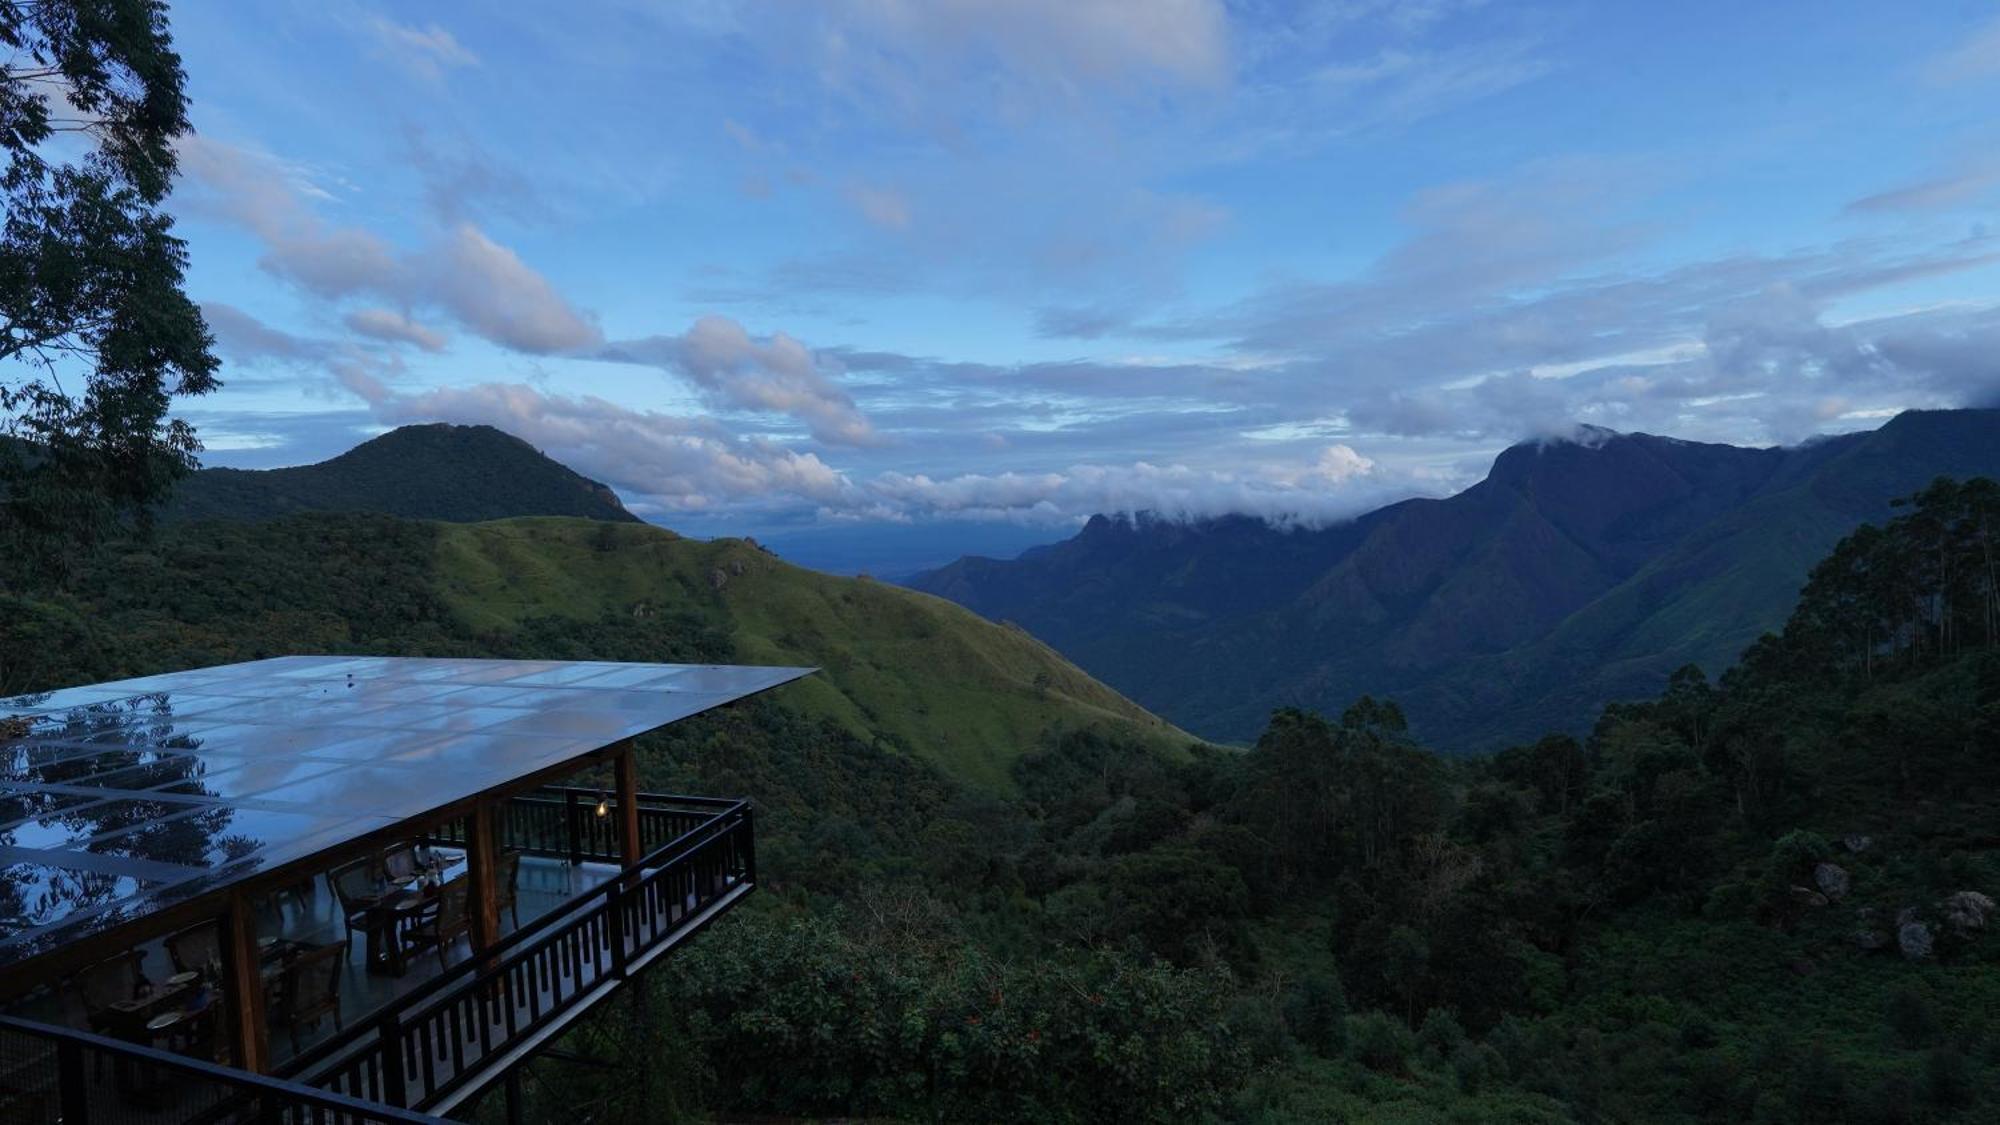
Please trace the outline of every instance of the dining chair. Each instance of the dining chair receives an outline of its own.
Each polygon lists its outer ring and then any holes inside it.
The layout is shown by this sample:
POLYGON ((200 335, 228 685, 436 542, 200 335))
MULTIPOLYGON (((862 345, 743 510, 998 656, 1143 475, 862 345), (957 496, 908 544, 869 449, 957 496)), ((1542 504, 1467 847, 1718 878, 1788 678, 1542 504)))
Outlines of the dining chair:
POLYGON ((331 1015, 337 1032, 344 1029, 340 997, 340 991, 346 965, 347 944, 343 942, 319 946, 296 957, 284 969, 282 986, 283 1020, 289 1031, 294 1053, 300 1049, 300 1033, 302 1029, 317 1026, 326 1016, 331 1015))
POLYGON ((369 912, 379 898, 379 886, 375 873, 373 860, 365 858, 350 862, 332 870, 328 876, 340 905, 342 918, 348 941, 358 931, 365 932, 369 912))
POLYGON ((175 972, 206 972, 221 963, 221 928, 215 921, 206 921, 168 935, 163 941, 175 972))
POLYGON ((415 844, 403 843, 391 847, 382 852, 379 859, 380 870, 386 882, 399 883, 416 876, 422 870, 415 844))
POLYGON ((145 952, 134 949, 81 968, 66 983, 77 1000, 84 1015, 87 1030, 101 1033, 109 1029, 107 1014, 113 1004, 133 1000, 147 981, 142 969, 145 952))
POLYGON ((442 968, 448 967, 445 949, 458 938, 471 932, 471 920, 467 905, 469 879, 459 878, 444 885, 435 897, 426 902, 420 910, 416 920, 403 934, 403 940, 418 946, 435 948, 442 968))
POLYGON ((504 911, 508 913, 515 929, 519 929, 518 906, 518 880, 522 858, 522 851, 510 849, 501 853, 497 860, 495 874, 495 914, 504 911))

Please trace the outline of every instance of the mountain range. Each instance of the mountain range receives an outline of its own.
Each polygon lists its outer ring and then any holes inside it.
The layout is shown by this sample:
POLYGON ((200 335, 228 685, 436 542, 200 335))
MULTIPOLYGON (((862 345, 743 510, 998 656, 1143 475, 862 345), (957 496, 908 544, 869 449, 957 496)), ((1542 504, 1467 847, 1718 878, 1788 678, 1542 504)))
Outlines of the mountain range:
POLYGON ((1717 674, 1757 637, 1785 621, 1808 570, 1840 537, 1939 476, 2000 475, 2000 410, 1905 412, 1876 430, 1815 440, 1796 447, 1744 448, 1587 428, 1571 438, 1522 443, 1500 453, 1485 480, 1447 499, 1409 499, 1337 525, 1287 528, 1243 515, 1188 521, 1149 516, 1092 518, 1075 537, 1004 560, 970 557, 911 578, 907 584, 1028 630, 1116 689, 1190 732, 1222 740, 1250 739, 1278 706, 1299 706, 1335 713, 1362 694, 1394 697, 1413 718, 1414 734, 1457 752, 1488 749, 1557 729, 1585 729, 1606 702, 1657 694, 1670 671, 1691 662, 1717 674))

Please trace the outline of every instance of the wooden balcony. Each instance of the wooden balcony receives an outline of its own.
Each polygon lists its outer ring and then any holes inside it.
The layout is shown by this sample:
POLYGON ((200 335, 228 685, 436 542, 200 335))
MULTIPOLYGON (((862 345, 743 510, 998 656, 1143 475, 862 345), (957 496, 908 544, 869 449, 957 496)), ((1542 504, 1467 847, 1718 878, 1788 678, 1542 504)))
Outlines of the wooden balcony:
POLYGON ((747 801, 642 793, 630 734, 803 674, 795 669, 697 669, 686 694, 660 704, 630 685, 683 679, 678 666, 412 661, 336 662, 331 693, 320 664, 278 661, 213 670, 178 693, 179 713, 106 684, 67 697, 0 700, 0 750, 9 760, 0 795, 31 816, 0 824, 14 913, 0 928, 0 1121, 413 1121, 455 1112, 756 887, 754 823, 747 801), (325 728, 298 727, 312 712, 269 702, 301 688, 327 698, 325 728), (464 690, 471 715, 417 702, 464 690), (734 674, 748 690, 717 689, 734 674), (614 685, 592 696, 592 678, 614 685))

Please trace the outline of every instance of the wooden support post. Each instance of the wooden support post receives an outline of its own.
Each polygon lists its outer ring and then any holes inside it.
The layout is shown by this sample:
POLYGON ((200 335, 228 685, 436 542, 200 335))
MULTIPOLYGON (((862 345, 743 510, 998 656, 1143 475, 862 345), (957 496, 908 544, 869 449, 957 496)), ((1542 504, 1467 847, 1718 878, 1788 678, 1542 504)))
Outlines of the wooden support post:
POLYGON ((496 876, 498 843, 497 838, 498 813, 493 804, 482 802, 476 806, 469 817, 467 842, 468 874, 471 882, 469 900, 473 949, 484 951, 499 939, 499 900, 496 876))
POLYGON ((620 847, 622 866, 629 868, 636 867, 643 857, 640 839, 639 798, 639 784, 636 756, 632 742, 628 740, 619 744, 614 750, 620 831, 620 847))
POLYGON ((240 891, 229 896, 227 910, 220 920, 224 1002, 224 1010, 219 1014, 229 1026, 221 1030, 230 1036, 234 1049, 234 1064, 238 1069, 259 1074, 267 1071, 267 1042, 264 1005, 265 996, 257 944, 256 923, 251 902, 240 891))

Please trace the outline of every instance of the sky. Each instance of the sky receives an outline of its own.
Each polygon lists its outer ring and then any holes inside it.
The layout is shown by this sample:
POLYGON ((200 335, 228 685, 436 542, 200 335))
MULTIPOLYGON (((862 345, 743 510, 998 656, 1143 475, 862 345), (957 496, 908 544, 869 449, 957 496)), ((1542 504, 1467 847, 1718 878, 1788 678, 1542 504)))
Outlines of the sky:
POLYGON ((177 408, 204 434, 207 464, 259 467, 317 461, 398 424, 435 421, 494 424, 614 489, 643 517, 695 535, 752 534, 839 569, 887 568, 1060 538, 1095 511, 1248 512, 1312 523, 1476 482, 1501 447, 1589 425, 1759 446, 1874 426, 1901 409, 2000 403, 2000 3, 1280 3, 1263 0, 796 0, 788 3, 261 0, 174 5, 195 124, 171 207, 190 246, 189 287, 216 334, 225 389, 177 408))

